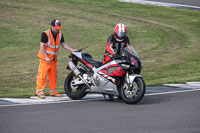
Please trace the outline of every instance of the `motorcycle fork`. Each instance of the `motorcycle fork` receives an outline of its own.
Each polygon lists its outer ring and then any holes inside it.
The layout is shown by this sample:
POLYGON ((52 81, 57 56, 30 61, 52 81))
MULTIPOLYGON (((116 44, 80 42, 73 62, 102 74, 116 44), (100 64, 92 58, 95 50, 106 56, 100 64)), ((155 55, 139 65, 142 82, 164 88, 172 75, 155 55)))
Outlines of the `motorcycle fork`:
POLYGON ((132 91, 133 90, 132 86, 129 85, 132 85, 130 81, 129 75, 127 71, 125 79, 127 80, 125 81, 123 87, 124 89, 127 84, 129 90, 132 91))

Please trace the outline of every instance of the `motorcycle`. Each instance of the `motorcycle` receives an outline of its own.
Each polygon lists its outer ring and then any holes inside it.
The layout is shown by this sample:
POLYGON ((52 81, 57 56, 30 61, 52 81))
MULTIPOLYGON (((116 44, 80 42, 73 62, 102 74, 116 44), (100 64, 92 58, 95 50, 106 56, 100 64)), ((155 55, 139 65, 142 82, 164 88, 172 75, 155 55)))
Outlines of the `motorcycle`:
POLYGON ((94 60, 90 54, 81 52, 84 49, 81 49, 75 52, 72 52, 70 57, 73 59, 69 61, 67 68, 72 71, 66 78, 64 85, 65 92, 70 99, 76 100, 80 100, 89 93, 94 93, 106 95, 115 95, 121 98, 125 103, 130 104, 135 104, 141 101, 144 96, 146 90, 146 86, 142 76, 140 74, 142 68, 141 61, 138 55, 135 50, 131 45, 121 50, 120 56, 105 64, 102 64, 101 62, 94 60))

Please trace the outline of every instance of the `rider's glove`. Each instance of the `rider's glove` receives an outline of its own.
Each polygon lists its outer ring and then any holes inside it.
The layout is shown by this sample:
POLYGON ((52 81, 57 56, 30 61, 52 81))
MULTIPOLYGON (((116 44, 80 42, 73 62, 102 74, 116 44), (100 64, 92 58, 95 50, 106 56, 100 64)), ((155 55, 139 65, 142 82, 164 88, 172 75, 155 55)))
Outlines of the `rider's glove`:
POLYGON ((116 60, 121 58, 122 57, 118 54, 114 54, 113 56, 113 60, 114 58, 116 60))

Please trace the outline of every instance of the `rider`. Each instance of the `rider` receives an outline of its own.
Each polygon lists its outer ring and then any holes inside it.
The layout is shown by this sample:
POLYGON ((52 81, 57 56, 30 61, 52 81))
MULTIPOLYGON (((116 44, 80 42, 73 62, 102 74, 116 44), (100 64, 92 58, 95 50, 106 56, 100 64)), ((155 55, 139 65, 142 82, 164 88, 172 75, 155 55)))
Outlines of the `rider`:
MULTIPOLYGON (((128 36, 126 34, 126 26, 124 24, 120 23, 116 25, 114 29, 114 34, 111 34, 108 38, 106 44, 105 54, 103 60, 103 64, 104 64, 111 61, 111 60, 116 59, 120 57, 121 49, 125 48, 126 47, 130 46, 130 44, 128 36)), ((109 100, 111 101, 115 100, 113 98, 113 95, 107 95, 109 96, 109 100)), ((119 97, 118 97, 119 99, 121 98, 119 97)))
POLYGON ((107 42, 106 43, 105 56, 104 54, 103 64, 104 64, 111 61, 112 59, 116 59, 120 57, 120 55, 121 49, 122 49, 130 45, 129 39, 127 35, 126 34, 126 26, 124 24, 120 23, 116 25, 114 29, 114 34, 111 34, 108 38, 107 42))

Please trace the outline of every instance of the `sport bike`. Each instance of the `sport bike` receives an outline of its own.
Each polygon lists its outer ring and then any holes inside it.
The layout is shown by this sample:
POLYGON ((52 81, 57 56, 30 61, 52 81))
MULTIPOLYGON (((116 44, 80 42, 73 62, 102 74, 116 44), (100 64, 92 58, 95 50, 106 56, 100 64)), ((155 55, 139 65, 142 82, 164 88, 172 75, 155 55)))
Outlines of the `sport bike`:
POLYGON ((73 59, 69 61, 67 68, 73 71, 66 77, 64 85, 65 92, 67 96, 74 100, 80 100, 89 93, 96 93, 106 95, 115 95, 121 98, 125 103, 130 104, 135 104, 142 100, 144 96, 146 90, 146 86, 142 76, 140 74, 142 68, 141 61, 138 55, 132 46, 127 47, 122 49, 118 57, 107 63, 103 65, 101 62, 94 60, 90 54, 81 52, 83 49, 71 53, 70 57, 73 59))

